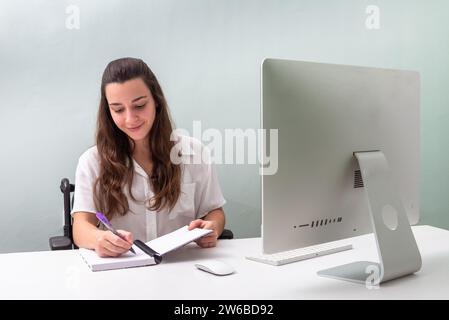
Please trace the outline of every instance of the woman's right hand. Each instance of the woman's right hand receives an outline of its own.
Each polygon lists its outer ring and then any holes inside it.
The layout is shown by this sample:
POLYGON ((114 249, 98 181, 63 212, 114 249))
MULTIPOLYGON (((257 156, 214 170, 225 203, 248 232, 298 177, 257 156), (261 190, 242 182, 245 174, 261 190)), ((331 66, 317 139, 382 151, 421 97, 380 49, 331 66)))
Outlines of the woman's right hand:
POLYGON ((116 230, 122 235, 123 235, 126 241, 122 239, 110 231, 98 230, 96 238, 95 250, 98 256, 103 257, 117 257, 126 252, 130 249, 133 243, 133 236, 130 232, 122 230, 116 230))

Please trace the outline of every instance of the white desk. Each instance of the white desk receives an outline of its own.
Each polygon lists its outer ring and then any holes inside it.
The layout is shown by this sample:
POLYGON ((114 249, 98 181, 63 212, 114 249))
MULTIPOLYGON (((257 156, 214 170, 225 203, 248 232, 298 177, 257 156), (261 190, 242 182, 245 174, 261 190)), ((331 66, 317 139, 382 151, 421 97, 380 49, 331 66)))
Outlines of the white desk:
POLYGON ((449 231, 429 226, 417 226, 413 229, 422 257, 423 265, 421 270, 416 274, 382 284, 379 289, 368 289, 364 286, 347 282, 320 277, 316 275, 317 270, 358 260, 378 260, 373 234, 353 238, 354 249, 348 251, 298 262, 278 267, 263 264, 245 259, 246 255, 254 254, 260 251, 261 238, 230 240, 221 240, 216 248, 200 249, 194 243, 166 256, 161 265, 99 272, 91 272, 75 250, 0 254, 0 299, 183 299, 346 299, 449 299, 449 231), (208 257, 222 259, 235 267, 236 273, 229 276, 220 277, 198 270, 194 266, 194 261, 208 257))

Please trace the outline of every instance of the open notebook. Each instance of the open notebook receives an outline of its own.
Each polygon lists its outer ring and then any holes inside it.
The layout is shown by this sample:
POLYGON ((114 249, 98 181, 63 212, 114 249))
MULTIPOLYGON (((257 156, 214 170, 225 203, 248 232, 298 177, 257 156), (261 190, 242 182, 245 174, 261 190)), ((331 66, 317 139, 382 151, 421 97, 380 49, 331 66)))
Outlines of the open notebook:
MULTIPOLYGON (((100 271, 152 265, 159 263, 161 261, 146 253, 134 244, 133 247, 136 253, 135 255, 130 252, 125 253, 118 257, 111 257, 103 258, 98 256, 94 250, 80 248, 79 253, 92 271, 100 271)), ((160 256, 183 246, 191 242, 212 232, 212 230, 198 228, 188 231, 187 225, 170 233, 145 243, 149 250, 156 252, 160 256)))

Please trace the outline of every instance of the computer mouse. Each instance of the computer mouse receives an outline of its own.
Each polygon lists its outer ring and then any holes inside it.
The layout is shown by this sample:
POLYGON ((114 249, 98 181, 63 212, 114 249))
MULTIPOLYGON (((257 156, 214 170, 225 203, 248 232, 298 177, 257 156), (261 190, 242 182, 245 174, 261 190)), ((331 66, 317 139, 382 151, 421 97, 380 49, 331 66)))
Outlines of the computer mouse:
POLYGON ((210 259, 211 260, 205 260, 195 263, 195 267, 201 270, 211 273, 215 275, 228 275, 234 273, 234 268, 230 266, 230 265, 224 262, 223 261, 210 259))

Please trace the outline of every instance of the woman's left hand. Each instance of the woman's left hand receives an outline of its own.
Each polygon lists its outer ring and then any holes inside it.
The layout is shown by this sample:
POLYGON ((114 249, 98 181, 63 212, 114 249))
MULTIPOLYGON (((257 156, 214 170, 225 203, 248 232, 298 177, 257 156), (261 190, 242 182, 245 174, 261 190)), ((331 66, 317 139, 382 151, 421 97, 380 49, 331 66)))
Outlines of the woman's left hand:
POLYGON ((217 225, 215 221, 208 221, 200 219, 196 219, 191 222, 188 227, 189 231, 195 228, 208 229, 213 230, 213 232, 196 240, 195 242, 201 247, 204 248, 215 247, 217 243, 218 234, 217 229, 217 225))

